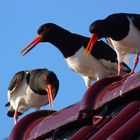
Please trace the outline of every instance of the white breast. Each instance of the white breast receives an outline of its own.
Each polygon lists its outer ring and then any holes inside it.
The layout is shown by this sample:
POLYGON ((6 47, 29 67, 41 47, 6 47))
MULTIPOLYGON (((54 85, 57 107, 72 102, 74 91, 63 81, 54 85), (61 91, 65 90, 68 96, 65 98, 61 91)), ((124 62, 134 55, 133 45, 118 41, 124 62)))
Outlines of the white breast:
POLYGON ((42 96, 37 94, 32 91, 26 82, 26 80, 25 78, 19 87, 14 90, 16 91, 12 91, 12 94, 11 91, 8 91, 8 99, 10 102, 11 106, 15 109, 17 108, 17 105, 20 101, 20 99, 25 100, 24 104, 22 104, 22 101, 19 106, 19 111, 20 109, 21 111, 20 106, 24 106, 24 110, 28 110, 30 108, 39 108, 44 105, 48 103, 48 99, 47 96, 42 96))
MULTIPOLYGON (((84 53, 85 49, 82 47, 80 50, 75 53, 76 54, 72 56, 67 58, 66 61, 69 67, 74 71, 78 73, 82 76, 86 76, 94 79, 98 79, 103 78, 103 77, 108 75, 110 73, 111 69, 113 66, 111 62, 109 62, 111 66, 112 67, 105 66, 102 62, 102 60, 98 60, 94 58, 94 57, 90 55, 91 56, 85 56, 84 53), (109 68, 110 67, 110 71, 108 70, 109 68)), ((113 72, 114 74, 114 71, 113 72)))
POLYGON ((124 39, 120 41, 116 41, 110 38, 109 39, 112 45, 112 46, 115 50, 118 56, 118 60, 121 61, 123 61, 124 57, 123 59, 124 55, 138 52, 139 54, 140 52, 140 31, 136 28, 131 20, 132 19, 129 19, 130 23, 130 29, 128 34, 124 39))
POLYGON ((33 92, 29 86, 27 89, 27 93, 26 91, 27 95, 26 101, 28 105, 28 106, 37 108, 42 106, 48 103, 48 98, 46 93, 46 97, 45 95, 40 95, 33 92))

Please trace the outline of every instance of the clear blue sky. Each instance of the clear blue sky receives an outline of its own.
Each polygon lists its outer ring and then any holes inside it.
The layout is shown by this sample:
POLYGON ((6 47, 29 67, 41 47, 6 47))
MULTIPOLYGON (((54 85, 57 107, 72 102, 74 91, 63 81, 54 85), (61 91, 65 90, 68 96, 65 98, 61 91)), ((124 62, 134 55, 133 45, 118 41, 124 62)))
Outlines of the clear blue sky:
MULTIPOLYGON (((13 75, 20 70, 40 68, 47 68, 54 71, 57 75, 60 82, 60 86, 58 94, 54 102, 54 109, 59 110, 80 100, 85 92, 86 88, 83 79, 78 75, 72 71, 68 68, 66 63, 61 54, 55 47, 48 43, 41 43, 30 53, 27 56, 23 57, 19 54, 20 50, 26 45, 37 35, 36 32, 37 28, 42 24, 49 22, 55 23, 73 32, 86 36, 90 36, 88 29, 90 23, 97 19, 106 17, 107 15, 117 12, 140 13, 140 1, 132 0, 96 0, 98 1, 90 0, 72 0, 68 1, 64 0, 26 0, 22 1, 16 0, 8 1, 10 0, 1 0, 0 7, 0 46, 1 50, 0 59, 0 90, 1 96, 0 107, 0 140, 8 136, 14 126, 13 119, 7 117, 7 110, 4 106, 7 101, 7 88, 10 81, 13 75)), ((49 105, 42 108, 45 109, 49 109, 49 105)), ((137 67, 136 72, 140 67, 140 63, 137 67)), ((128 66, 132 67, 132 63, 128 66)), ((25 115, 29 113, 28 111, 25 115)))

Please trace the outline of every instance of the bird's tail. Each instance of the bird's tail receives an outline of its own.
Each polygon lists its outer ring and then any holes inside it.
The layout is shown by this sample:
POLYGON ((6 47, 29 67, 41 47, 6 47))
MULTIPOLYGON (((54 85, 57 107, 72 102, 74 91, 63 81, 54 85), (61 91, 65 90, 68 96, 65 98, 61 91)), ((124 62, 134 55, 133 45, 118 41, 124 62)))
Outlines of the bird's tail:
POLYGON ((129 66, 127 66, 127 63, 126 65, 123 61, 122 64, 122 72, 129 73, 131 72, 131 68, 130 70, 129 66))

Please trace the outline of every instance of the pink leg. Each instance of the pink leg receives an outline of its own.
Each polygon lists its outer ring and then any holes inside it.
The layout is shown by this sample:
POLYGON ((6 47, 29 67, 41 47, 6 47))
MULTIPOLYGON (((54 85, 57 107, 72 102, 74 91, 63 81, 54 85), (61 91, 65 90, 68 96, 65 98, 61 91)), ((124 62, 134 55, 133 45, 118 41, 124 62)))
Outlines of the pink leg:
POLYGON ((122 65, 119 61, 118 63, 118 76, 120 76, 122 69, 122 65))
POLYGON ((14 124, 18 123, 17 122, 18 116, 18 107, 16 111, 15 109, 14 118, 14 124))
POLYGON ((137 53, 134 60, 134 65, 130 73, 131 74, 133 74, 136 67, 138 63, 139 59, 139 54, 137 53))

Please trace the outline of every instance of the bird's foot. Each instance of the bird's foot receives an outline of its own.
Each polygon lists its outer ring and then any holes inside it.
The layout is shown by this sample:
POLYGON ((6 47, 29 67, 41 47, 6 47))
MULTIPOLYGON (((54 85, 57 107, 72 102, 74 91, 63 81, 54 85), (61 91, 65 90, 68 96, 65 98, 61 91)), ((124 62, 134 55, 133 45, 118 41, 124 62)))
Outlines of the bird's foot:
POLYGON ((123 74, 122 79, 128 78, 131 74, 129 73, 124 75, 123 74))
POLYGON ((134 71, 130 70, 132 71, 128 74, 130 75, 134 74, 134 71))

